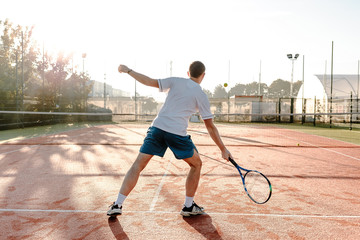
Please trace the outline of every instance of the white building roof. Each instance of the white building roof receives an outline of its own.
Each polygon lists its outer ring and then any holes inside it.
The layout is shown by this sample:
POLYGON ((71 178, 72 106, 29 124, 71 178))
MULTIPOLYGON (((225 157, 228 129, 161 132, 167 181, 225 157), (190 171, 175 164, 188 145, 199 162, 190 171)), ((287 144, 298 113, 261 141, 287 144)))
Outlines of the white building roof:
MULTIPOLYGON (((359 76, 357 75, 347 75, 335 74, 337 75, 333 75, 333 86, 332 95, 333 99, 337 99, 350 98, 351 92, 354 99, 355 98, 359 95, 359 76)), ((330 98, 331 94, 331 75, 315 75, 319 80, 322 84, 328 98, 330 98)))

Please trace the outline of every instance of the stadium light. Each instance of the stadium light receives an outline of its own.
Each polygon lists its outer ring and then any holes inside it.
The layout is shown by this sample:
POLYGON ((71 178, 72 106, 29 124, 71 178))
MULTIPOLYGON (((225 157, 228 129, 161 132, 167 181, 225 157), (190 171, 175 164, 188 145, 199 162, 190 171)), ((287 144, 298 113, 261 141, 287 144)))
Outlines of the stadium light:
MULTIPOLYGON (((358 67, 357 82, 357 112, 359 115, 359 100, 360 94, 359 96, 360 86, 360 60, 358 60, 358 67)), ((357 120, 358 119, 360 119, 358 114, 357 120)))
POLYGON ((292 99, 293 95, 293 78, 294 66, 294 62, 299 56, 299 54, 295 54, 294 56, 291 54, 287 54, 287 56, 292 62, 292 72, 291 77, 290 92, 290 96, 292 99))
MULTIPOLYGON (((0 44, 0 48, 3 48, 5 46, 2 44, 0 44)), ((0 55, 0 57, 5 57, 2 55, 0 55)))
POLYGON ((83 74, 84 72, 84 62, 87 55, 86 53, 82 53, 83 63, 83 74))

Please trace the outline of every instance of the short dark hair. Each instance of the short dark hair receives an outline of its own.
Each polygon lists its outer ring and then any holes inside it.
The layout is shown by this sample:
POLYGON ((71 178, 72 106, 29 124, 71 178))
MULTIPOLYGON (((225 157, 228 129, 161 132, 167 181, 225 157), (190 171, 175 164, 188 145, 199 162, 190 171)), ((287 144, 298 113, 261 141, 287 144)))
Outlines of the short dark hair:
POLYGON ((189 69, 190 76, 196 78, 200 77, 205 71, 205 66, 202 62, 198 61, 194 61, 194 62, 190 64, 189 69))

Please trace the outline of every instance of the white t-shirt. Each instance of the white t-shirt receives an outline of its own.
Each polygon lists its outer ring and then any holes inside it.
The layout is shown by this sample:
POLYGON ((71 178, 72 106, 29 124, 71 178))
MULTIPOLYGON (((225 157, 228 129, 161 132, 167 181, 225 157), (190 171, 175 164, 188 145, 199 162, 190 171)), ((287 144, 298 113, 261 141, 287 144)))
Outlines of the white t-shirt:
POLYGON ((167 92, 166 100, 159 113, 152 123, 152 126, 177 135, 186 136, 189 119, 191 115, 199 111, 202 119, 210 119, 214 117, 210 110, 210 104, 206 95, 202 90, 199 84, 190 79, 170 77, 172 78, 160 79, 158 80, 160 92, 167 92))

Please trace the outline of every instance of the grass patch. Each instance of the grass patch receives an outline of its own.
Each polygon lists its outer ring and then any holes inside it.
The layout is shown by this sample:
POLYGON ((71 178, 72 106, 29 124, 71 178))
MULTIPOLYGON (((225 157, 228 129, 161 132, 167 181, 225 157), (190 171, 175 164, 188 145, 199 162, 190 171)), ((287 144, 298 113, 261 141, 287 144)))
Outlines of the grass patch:
POLYGON ((330 138, 359 145, 360 145, 360 129, 358 128, 354 128, 351 130, 349 130, 349 127, 335 127, 329 128, 329 126, 314 126, 310 125, 292 124, 276 124, 275 126, 281 127, 298 131, 319 136, 327 137, 330 138))

